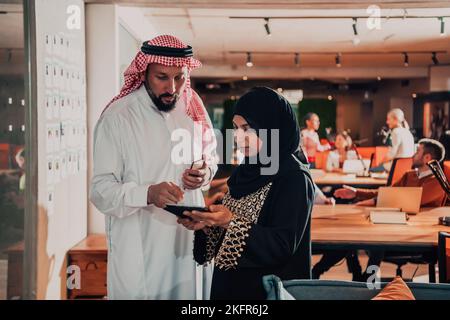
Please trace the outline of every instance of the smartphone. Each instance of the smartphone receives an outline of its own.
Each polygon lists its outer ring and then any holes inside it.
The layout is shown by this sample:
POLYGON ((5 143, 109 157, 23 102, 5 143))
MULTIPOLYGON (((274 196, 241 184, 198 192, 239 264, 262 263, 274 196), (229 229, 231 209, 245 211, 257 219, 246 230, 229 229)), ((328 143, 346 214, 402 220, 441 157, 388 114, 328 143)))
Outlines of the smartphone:
MULTIPOLYGON (((200 170, 203 166, 205 162, 202 158, 201 160, 197 160, 193 162, 192 163, 190 169, 193 170, 200 170)), ((194 174, 190 174, 190 176, 196 177, 198 176, 194 174)))
POLYGON ((202 168, 204 164, 204 160, 202 159, 194 161, 193 161, 190 168, 192 170, 198 170, 202 168))
POLYGON ((183 212, 186 211, 193 211, 208 212, 209 210, 208 208, 204 207, 187 206, 169 205, 165 205, 167 206, 163 209, 181 218, 187 218, 191 220, 193 220, 191 218, 184 215, 183 212))

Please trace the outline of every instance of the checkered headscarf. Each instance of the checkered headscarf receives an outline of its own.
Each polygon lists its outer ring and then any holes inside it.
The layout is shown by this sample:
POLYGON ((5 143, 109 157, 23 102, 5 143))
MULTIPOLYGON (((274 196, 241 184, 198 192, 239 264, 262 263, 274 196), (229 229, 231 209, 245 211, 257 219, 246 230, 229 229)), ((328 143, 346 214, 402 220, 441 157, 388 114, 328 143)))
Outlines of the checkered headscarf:
MULTIPOLYGON (((103 112, 115 101, 126 96, 141 87, 144 82, 145 77, 145 73, 149 64, 156 63, 167 66, 188 67, 188 74, 184 91, 181 96, 186 106, 186 111, 187 115, 197 122, 202 122, 203 131, 211 128, 207 120, 207 112, 201 99, 195 91, 191 88, 189 75, 192 70, 201 66, 201 62, 191 57, 176 57, 146 54, 141 51, 139 51, 134 59, 124 73, 124 83, 121 92, 108 103, 103 112)), ((176 37, 169 35, 160 35, 147 42, 149 45, 162 47, 179 48, 187 48, 187 46, 176 37)))

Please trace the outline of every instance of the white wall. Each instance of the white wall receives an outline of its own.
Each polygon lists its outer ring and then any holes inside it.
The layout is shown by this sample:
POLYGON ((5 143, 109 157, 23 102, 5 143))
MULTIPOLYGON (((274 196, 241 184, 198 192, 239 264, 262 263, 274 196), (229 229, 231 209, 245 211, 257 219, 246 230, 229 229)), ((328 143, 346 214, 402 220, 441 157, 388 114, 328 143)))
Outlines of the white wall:
MULTIPOLYGON (((93 170, 93 138, 95 125, 107 103, 119 92, 119 63, 118 26, 117 5, 90 4, 86 4, 86 49, 87 71, 87 99, 88 139, 88 186, 91 179, 93 170)), ((105 233, 104 222, 104 215, 99 212, 88 200, 88 234, 105 233)))
POLYGON ((65 297, 67 272, 66 255, 67 251, 87 235, 87 176, 85 167, 86 161, 86 136, 72 131, 68 123, 77 127, 86 127, 85 100, 86 96, 85 77, 85 50, 84 5, 83 0, 37 0, 35 4, 36 8, 36 58, 37 99, 36 103, 38 107, 36 123, 38 134, 38 190, 37 199, 38 213, 37 264, 37 299, 59 299, 65 297), (76 76, 70 81, 63 81, 59 78, 55 79, 45 75, 46 66, 57 66, 61 69, 72 73, 76 76), (46 97, 71 97, 73 102, 70 109, 67 103, 63 106, 58 103, 49 114, 45 104, 46 97), (55 129, 65 126, 64 137, 50 143, 46 136, 49 128, 55 129), (46 45, 46 36, 57 36, 58 41, 63 38, 65 45, 46 45), (48 161, 52 159, 52 168, 56 169, 56 159, 58 159, 60 171, 48 174, 48 161), (73 165, 64 166, 62 159, 76 152, 79 156, 71 157, 73 165), (69 6, 78 7, 78 11, 67 13, 69 6), (67 21, 79 20, 79 25, 67 21), (77 99, 81 100, 79 109, 77 99), (62 174, 65 166, 66 175, 62 174), (48 194, 52 194, 51 201, 48 194))
POLYGON ((450 65, 445 65, 447 66, 434 66, 430 67, 430 92, 443 91, 450 91, 450 65))
POLYGON ((160 34, 160 31, 153 25, 151 23, 148 17, 145 16, 142 8, 136 7, 128 7, 120 6, 117 10, 119 21, 133 36, 141 42, 151 39, 160 34))
MULTIPOLYGON (((88 129, 88 181, 92 179, 93 166, 93 138, 95 125, 102 111, 106 105, 120 90, 124 70, 133 59, 140 48, 141 43, 156 36, 158 32, 144 15, 142 8, 134 7, 124 7, 116 5, 102 4, 86 4, 86 13, 87 77, 88 129)), ((88 208, 88 234, 105 232, 104 216, 89 201, 88 208)))

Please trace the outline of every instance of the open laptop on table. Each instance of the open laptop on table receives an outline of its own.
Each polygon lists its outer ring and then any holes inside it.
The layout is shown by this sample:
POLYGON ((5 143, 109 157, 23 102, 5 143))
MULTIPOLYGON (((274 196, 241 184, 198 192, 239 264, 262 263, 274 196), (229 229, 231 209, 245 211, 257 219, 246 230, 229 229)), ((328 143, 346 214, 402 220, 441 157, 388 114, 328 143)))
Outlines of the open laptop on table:
POLYGON ((415 214, 419 213, 420 209, 422 193, 423 187, 380 187, 378 191, 377 203, 377 207, 400 208, 402 212, 405 212, 409 214, 415 214))

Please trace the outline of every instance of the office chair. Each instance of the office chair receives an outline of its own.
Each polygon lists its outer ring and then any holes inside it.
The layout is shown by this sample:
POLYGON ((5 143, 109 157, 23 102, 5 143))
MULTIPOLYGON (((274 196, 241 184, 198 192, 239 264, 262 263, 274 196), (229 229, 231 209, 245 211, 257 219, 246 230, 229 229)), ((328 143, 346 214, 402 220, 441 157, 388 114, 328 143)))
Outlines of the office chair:
POLYGON ((437 179, 443 189, 446 193, 448 198, 449 196, 450 198, 450 184, 441 166, 437 160, 431 160, 431 161, 427 163, 427 164, 437 179))
POLYGON ((439 283, 450 283, 450 233, 443 232, 439 232, 438 237, 438 256, 439 278, 439 283))
POLYGON ((391 186, 396 182, 401 179, 402 176, 408 171, 412 169, 412 158, 395 158, 392 163, 392 165, 389 173, 387 182, 386 186, 391 186))

